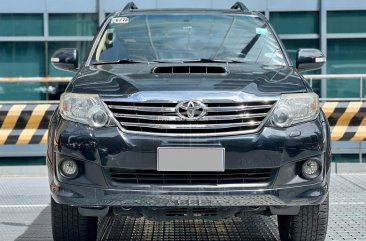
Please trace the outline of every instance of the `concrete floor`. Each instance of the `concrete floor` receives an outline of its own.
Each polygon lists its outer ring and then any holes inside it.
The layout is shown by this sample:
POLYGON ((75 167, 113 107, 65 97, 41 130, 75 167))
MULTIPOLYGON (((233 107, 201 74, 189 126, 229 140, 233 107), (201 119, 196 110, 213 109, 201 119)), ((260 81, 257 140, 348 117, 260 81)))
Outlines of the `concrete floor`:
MULTIPOLYGON (((256 216, 249 219, 243 219, 236 218, 224 221, 203 221, 199 220, 189 221, 154 222, 140 218, 127 218, 123 217, 105 218, 100 220, 99 231, 99 240, 279 240, 276 221, 274 217, 266 217, 256 216)), ((39 241, 52 240, 50 221, 49 194, 47 178, 44 171, 45 167, 31 167, 29 171, 18 174, 10 167, 6 172, 0 166, 0 216, 0 241, 19 240, 23 241, 28 240, 39 241)), ((330 216, 327 240, 366 240, 366 174, 333 174, 331 179, 330 196, 330 216)))

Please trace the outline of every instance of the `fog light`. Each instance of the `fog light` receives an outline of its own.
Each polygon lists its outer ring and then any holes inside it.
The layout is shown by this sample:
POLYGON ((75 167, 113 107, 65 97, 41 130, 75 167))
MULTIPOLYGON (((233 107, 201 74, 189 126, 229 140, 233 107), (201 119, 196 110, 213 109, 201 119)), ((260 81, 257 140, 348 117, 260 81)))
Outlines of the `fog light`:
POLYGON ((306 160, 302 165, 302 174, 304 178, 309 179, 313 179, 319 176, 320 172, 320 166, 318 161, 314 160, 306 160))
POLYGON ((78 167, 76 162, 72 160, 66 160, 62 162, 60 166, 61 174, 66 177, 69 178, 75 178, 78 173, 78 167))

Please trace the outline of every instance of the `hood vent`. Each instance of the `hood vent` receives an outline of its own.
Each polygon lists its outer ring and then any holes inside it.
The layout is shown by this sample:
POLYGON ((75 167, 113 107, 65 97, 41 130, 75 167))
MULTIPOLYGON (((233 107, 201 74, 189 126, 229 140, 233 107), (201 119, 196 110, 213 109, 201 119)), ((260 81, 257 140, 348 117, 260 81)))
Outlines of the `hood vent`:
POLYGON ((153 73, 158 74, 226 74, 227 70, 223 67, 213 66, 165 66, 163 67, 155 67, 152 71, 153 73))

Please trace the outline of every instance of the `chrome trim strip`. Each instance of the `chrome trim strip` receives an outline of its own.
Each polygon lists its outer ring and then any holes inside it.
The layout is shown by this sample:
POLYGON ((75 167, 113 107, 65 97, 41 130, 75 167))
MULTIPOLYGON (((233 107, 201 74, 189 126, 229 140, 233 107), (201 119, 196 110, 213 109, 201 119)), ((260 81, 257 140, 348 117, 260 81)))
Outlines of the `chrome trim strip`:
MULTIPOLYGON (((113 115, 118 118, 122 118, 141 119, 151 120, 164 121, 183 121, 183 119, 177 116, 166 116, 150 115, 146 115, 126 114, 118 114, 114 113, 113 115)), ((266 117, 268 113, 261 113, 259 114, 248 114, 228 115, 221 115, 209 116, 205 116, 198 120, 199 121, 223 120, 247 119, 261 117, 266 117)))
POLYGON ((186 124, 174 124, 176 125, 170 124, 147 124, 143 123, 127 122, 121 122, 119 123, 123 126, 140 127, 150 128, 161 129, 171 129, 178 130, 182 129, 186 130, 193 129, 219 129, 237 127, 252 126, 256 126, 260 125, 261 122, 256 122, 252 121, 254 122, 237 123, 221 124, 192 124, 194 125, 189 124, 185 125, 186 124))
POLYGON ((126 106, 108 105, 108 107, 112 109, 127 110, 139 111, 150 112, 173 112, 175 113, 176 108, 174 107, 157 107, 143 106, 145 107, 139 106, 126 106))
MULTIPOLYGON (((136 135, 151 136, 155 136, 176 137, 211 137, 224 136, 228 136, 246 134, 252 134, 257 132, 264 126, 267 121, 269 117, 268 115, 263 121, 256 129, 245 131, 222 132, 220 133, 192 133, 194 134, 188 133, 157 133, 151 132, 133 131, 127 130, 123 128, 121 124, 117 121, 116 120, 116 125, 119 127, 123 134, 124 133, 136 135)), ((269 115, 272 111, 272 109, 270 113, 269 111, 269 115)))
POLYGON ((272 105, 260 105, 250 106, 240 105, 242 106, 224 107, 208 107, 207 110, 209 112, 227 112, 238 111, 251 110, 264 109, 268 109, 272 108, 272 105))
MULTIPOLYGON (((175 112, 176 108, 174 107, 160 107, 140 106, 133 106, 113 105, 108 105, 108 107, 112 109, 127 110, 139 111, 150 112, 175 112)), ((265 109, 269 109, 273 106, 271 105, 262 105, 250 106, 240 105, 242 106, 222 107, 207 107, 207 112, 226 112, 239 111, 250 110, 265 109)))

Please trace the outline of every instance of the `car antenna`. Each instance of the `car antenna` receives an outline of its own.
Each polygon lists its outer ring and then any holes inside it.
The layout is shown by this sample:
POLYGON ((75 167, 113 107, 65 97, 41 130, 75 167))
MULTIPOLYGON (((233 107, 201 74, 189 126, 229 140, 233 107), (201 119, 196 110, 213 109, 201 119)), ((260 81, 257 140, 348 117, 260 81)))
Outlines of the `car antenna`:
POLYGON ((123 11, 129 11, 138 9, 137 5, 133 2, 129 2, 124 8, 123 11))
POLYGON ((232 9, 244 11, 249 11, 249 9, 241 2, 237 2, 230 8, 232 9))

